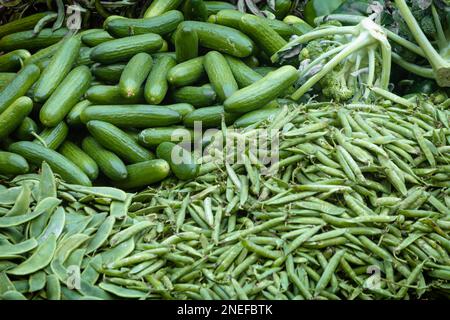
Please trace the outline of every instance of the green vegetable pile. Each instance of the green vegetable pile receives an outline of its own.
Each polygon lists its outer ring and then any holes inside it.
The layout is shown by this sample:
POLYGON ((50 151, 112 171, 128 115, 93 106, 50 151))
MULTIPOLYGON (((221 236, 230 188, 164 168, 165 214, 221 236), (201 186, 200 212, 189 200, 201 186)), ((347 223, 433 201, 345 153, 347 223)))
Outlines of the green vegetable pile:
POLYGON ((378 2, 309 0, 295 8, 296 1, 271 1, 257 5, 250 1, 154 0, 146 10, 130 0, 115 8, 108 2, 86 4, 83 27, 91 25, 85 15, 94 11, 105 18, 102 28, 73 29, 71 17, 64 12, 64 1, 56 1, 57 12, 40 12, 0 25, 0 151, 0 299, 410 299, 448 297, 450 274, 450 62, 449 57, 450 7, 443 0, 378 2))

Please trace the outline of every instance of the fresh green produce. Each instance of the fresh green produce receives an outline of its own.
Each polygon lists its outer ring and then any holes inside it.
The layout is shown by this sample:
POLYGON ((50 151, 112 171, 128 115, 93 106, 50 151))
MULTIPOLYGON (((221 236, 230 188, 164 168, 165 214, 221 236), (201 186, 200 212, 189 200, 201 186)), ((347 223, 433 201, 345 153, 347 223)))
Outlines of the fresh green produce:
POLYGON ((94 85, 87 90, 85 97, 93 104, 100 104, 104 105, 113 104, 125 104, 142 103, 145 101, 143 88, 140 88, 136 95, 132 97, 125 97, 121 94, 121 90, 119 86, 114 85, 94 85))
POLYGON ((176 90, 173 93, 173 97, 175 102, 182 103, 188 103, 198 108, 201 107, 207 107, 212 105, 216 102, 217 95, 215 91, 210 84, 207 84, 199 87, 191 86, 186 86, 176 90))
POLYGON ((29 166, 26 160, 21 156, 17 154, 6 152, 0 151, 0 175, 7 175, 5 176, 14 175, 26 174, 29 170, 29 166))
POLYGON ((169 88, 168 83, 168 73, 176 64, 176 60, 169 56, 163 56, 158 58, 157 58, 151 70, 145 85, 144 93, 146 101, 151 104, 160 104, 164 99, 169 88))
POLYGON ((170 126, 172 127, 167 127, 149 128, 144 130, 140 133, 138 138, 140 143, 145 146, 152 147, 156 147, 160 144, 164 142, 177 142, 181 141, 186 142, 191 142, 194 137, 194 131, 190 129, 187 129, 181 126, 170 126))
POLYGON ((223 55, 219 52, 215 51, 211 51, 205 55, 204 62, 204 68, 206 72, 212 87, 217 94, 219 101, 223 102, 232 95, 238 90, 238 85, 234 77, 230 67, 227 61, 223 55))
POLYGON ((182 2, 182 0, 154 0, 147 9, 144 14, 144 18, 156 17, 161 15, 171 10, 176 9, 179 7, 182 2))
POLYGON ((204 57, 202 56, 178 64, 170 69, 167 75, 167 79, 170 84, 176 86, 183 86, 195 84, 205 73, 203 65, 204 61, 204 57))
POLYGON ((171 142, 162 142, 157 148, 156 153, 157 157, 165 160, 169 163, 171 170, 178 179, 185 180, 190 180, 195 178, 198 174, 200 166, 196 162, 192 155, 189 151, 178 145, 171 142))
POLYGON ((55 44, 65 37, 69 32, 67 29, 63 28, 53 31, 52 29, 46 28, 41 31, 35 36, 34 31, 30 30, 13 33, 5 36, 0 39, 0 50, 5 51, 11 51, 21 49, 32 51, 36 51, 47 47, 51 45, 55 44))
POLYGON ((6 137, 10 134, 21 125, 22 121, 26 118, 31 111, 33 107, 33 102, 30 98, 26 97, 21 97, 16 100, 0 114, 0 138, 2 139, 6 137))
POLYGON ((132 57, 125 67, 122 73, 120 78, 119 85, 120 92, 123 97, 128 98, 136 97, 139 93, 143 84, 147 78, 151 70, 153 63, 153 59, 149 54, 145 53, 140 53, 132 57))
POLYGON ((192 59, 196 58, 198 55, 199 43, 199 39, 196 31, 192 29, 188 26, 183 26, 185 27, 178 28, 175 35, 175 39, 176 59, 178 63, 183 62, 192 59))
POLYGON ((60 122, 56 127, 46 128, 36 136, 36 138, 33 142, 41 144, 47 148, 54 150, 58 149, 58 148, 66 139, 69 133, 69 129, 65 122, 60 122))
POLYGON ((0 56, 0 72, 14 72, 20 69, 25 60, 29 58, 31 55, 28 50, 19 49, 21 50, 16 50, 0 56))
POLYGON ((75 144, 69 141, 65 141, 59 148, 59 152, 68 159, 76 164, 92 181, 97 179, 99 173, 99 169, 97 163, 79 147, 75 144))

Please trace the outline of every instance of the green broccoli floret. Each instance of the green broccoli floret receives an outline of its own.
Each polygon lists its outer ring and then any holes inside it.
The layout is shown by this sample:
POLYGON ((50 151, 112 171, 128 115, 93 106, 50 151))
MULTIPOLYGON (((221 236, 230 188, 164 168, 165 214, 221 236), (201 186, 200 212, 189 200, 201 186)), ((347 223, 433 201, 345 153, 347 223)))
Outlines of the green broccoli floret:
POLYGON ((347 75, 347 70, 345 66, 334 69, 332 72, 328 73, 325 77, 321 79, 319 83, 322 88, 322 92, 325 97, 333 100, 337 102, 344 102, 350 100, 355 94, 355 89, 348 86, 347 75))
POLYGON ((420 27, 427 37, 434 38, 436 34, 436 26, 435 24, 432 16, 424 16, 420 21, 420 27))

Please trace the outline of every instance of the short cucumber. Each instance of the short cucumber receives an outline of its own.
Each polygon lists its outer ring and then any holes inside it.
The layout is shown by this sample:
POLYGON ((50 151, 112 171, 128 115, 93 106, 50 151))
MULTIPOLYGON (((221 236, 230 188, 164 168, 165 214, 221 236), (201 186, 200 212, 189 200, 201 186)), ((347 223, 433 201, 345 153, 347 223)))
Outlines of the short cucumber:
POLYGON ((119 82, 119 86, 120 92, 123 97, 128 98, 136 97, 139 93, 143 84, 147 78, 151 70, 153 63, 152 57, 149 54, 141 52, 132 57, 125 67, 123 71, 119 82))
POLYGON ((190 104, 186 103, 176 103, 178 104, 165 105, 165 107, 171 110, 178 112, 184 120, 184 117, 196 109, 190 104))
POLYGON ((196 107, 205 107, 213 105, 216 101, 217 95, 211 85, 207 84, 199 87, 190 86, 186 86, 176 90, 173 93, 173 98, 175 102, 180 103, 188 103, 196 107))
POLYGON ((184 20, 183 15, 180 11, 174 10, 169 11, 157 16, 140 19, 122 18, 109 20, 105 21, 104 28, 112 35, 116 37, 124 37, 149 33, 153 33, 161 35, 165 35, 174 31, 180 23, 184 20))
POLYGON ((262 76, 244 63, 240 60, 226 54, 225 58, 229 65, 234 77, 240 88, 243 88, 252 84, 262 78, 262 76))
POLYGON ((45 48, 58 42, 69 32, 67 28, 62 28, 52 32, 52 29, 44 29, 35 36, 32 30, 19 32, 7 35, 0 39, 0 51, 11 51, 19 49, 24 49, 34 51, 45 48))
POLYGON ((212 86, 217 94, 219 102, 223 102, 235 92, 238 90, 238 85, 234 77, 229 65, 226 60, 224 56, 220 53, 216 51, 209 51, 205 56, 204 63, 204 67, 212 86))
POLYGON ((242 60, 245 64, 251 68, 255 68, 260 66, 260 62, 258 58, 256 56, 252 55, 253 56, 246 57, 246 58, 242 60))
POLYGON ((164 160, 160 159, 156 159, 129 165, 126 168, 128 173, 128 177, 122 181, 116 182, 115 185, 122 189, 133 189, 138 188, 145 187, 160 181, 164 179, 169 175, 170 171, 170 167, 168 163, 164 160))
POLYGON ((14 136, 17 140, 22 141, 32 140, 34 138, 33 133, 37 134, 38 130, 38 126, 35 121, 31 118, 30 117, 26 117, 22 122, 18 128, 14 131, 14 136))
POLYGON ((99 169, 97 163, 85 152, 79 147, 75 144, 69 141, 65 141, 59 148, 59 152, 68 159, 75 163, 92 181, 96 180, 99 174, 99 169))
POLYGON ((156 153, 158 158, 166 160, 169 164, 172 171, 176 177, 182 180, 187 180, 194 179, 198 175, 200 166, 196 162, 194 158, 190 152, 178 145, 171 142, 162 142, 157 148, 156 153))
POLYGON ((77 126, 81 126, 82 124, 80 117, 81 114, 83 110, 87 107, 92 104, 89 100, 85 100, 78 102, 70 111, 66 117, 66 122, 69 126, 73 127, 77 126))
POLYGON ((92 137, 89 136, 83 139, 82 146, 83 151, 95 161, 98 166, 100 170, 105 176, 114 181, 117 181, 125 179, 128 176, 126 167, 124 163, 117 155, 110 151, 106 149, 101 145, 92 137))
POLYGON ((20 50, 15 50, 0 56, 0 72, 15 72, 19 70, 22 66, 25 60, 31 57, 31 53, 27 50, 19 49, 20 50))
POLYGON ((24 62, 25 65, 32 64, 36 64, 40 62, 42 60, 50 59, 56 52, 60 46, 64 41, 65 40, 60 40, 60 41, 52 45, 42 49, 33 54, 33 55, 24 62))
POLYGON ((8 84, 0 93, 0 114, 12 103, 21 96, 25 95, 39 77, 40 73, 40 69, 35 65, 31 64, 26 66, 19 71, 14 79, 11 80, 8 84))
POLYGON ((206 21, 208 17, 208 10, 204 0, 186 0, 183 6, 183 12, 186 20, 202 21, 206 21))
POLYGON ((260 110, 255 110, 247 113, 242 116, 239 118, 234 122, 234 126, 240 128, 244 128, 261 121, 267 120, 272 118, 276 116, 280 111, 279 109, 258 109, 260 110))
POLYGON ((176 53, 174 52, 156 52, 158 53, 153 53, 152 56, 153 59, 157 59, 161 57, 170 57, 174 59, 175 61, 176 59, 176 53))
POLYGON ((120 63, 116 63, 118 64, 104 65, 98 64, 93 66, 91 70, 96 79, 97 79, 106 83, 111 84, 115 84, 119 82, 122 73, 126 65, 127 64, 120 63))
POLYGON ((8 149, 11 152, 19 154, 33 164, 40 166, 43 161, 47 162, 55 173, 59 174, 66 182, 81 185, 90 186, 91 182, 84 172, 80 169, 71 161, 59 153, 34 142, 22 141, 11 144, 8 149))
POLYGON ((249 14, 245 14, 241 17, 240 24, 240 29, 254 40, 260 49, 261 48, 268 56, 272 56, 274 54, 287 44, 287 41, 282 38, 277 32, 273 30, 269 24, 263 19, 259 17, 249 14))
POLYGON ((94 47, 102 43, 112 40, 114 40, 114 37, 110 35, 107 31, 100 29, 97 30, 99 31, 92 32, 88 34, 83 35, 81 39, 84 44, 90 47, 94 47))
POLYGON ((57 126, 50 128, 46 128, 39 134, 39 138, 37 138, 32 142, 43 145, 50 149, 54 150, 58 149, 61 144, 65 141, 68 135, 69 131, 68 126, 64 122, 60 122, 57 126))
POLYGON ((53 93, 43 106, 40 111, 39 117, 42 124, 49 127, 55 126, 63 120, 70 111, 79 101, 85 93, 90 85, 92 78, 89 67, 84 66, 79 66, 71 71, 53 93))
POLYGON ((79 53, 81 45, 81 41, 75 37, 70 37, 65 40, 51 59, 49 66, 45 68, 36 84, 34 95, 35 101, 40 102, 47 100, 56 88, 62 81, 70 71, 79 53))
MULTIPOLYGON (((214 18, 213 22, 222 25, 238 29, 240 29, 240 20, 244 14, 237 10, 230 10, 226 9, 218 12, 214 18)), ((288 24, 282 21, 275 19, 270 19, 256 16, 260 21, 264 21, 275 31, 282 37, 287 39, 293 35, 302 35, 297 30, 288 24)))
POLYGON ((37 65, 42 72, 50 63, 51 59, 43 59, 38 61, 35 63, 36 67, 37 65))
POLYGON ((6 138, 9 135, 16 129, 20 126, 22 122, 32 110, 33 106, 33 101, 28 97, 20 97, 13 102, 9 107, 0 114, 0 139, 6 138))
POLYGON ((161 15, 171 10, 177 9, 183 1, 184 0, 154 0, 146 10, 144 13, 144 18, 156 17, 161 15))
POLYGON ((100 104, 104 105, 113 104, 127 104, 144 103, 145 101, 143 88, 141 88, 136 96, 130 98, 126 98, 121 95, 119 86, 103 85, 96 85, 89 88, 86 93, 86 98, 93 104, 100 104))
POLYGON ((128 60, 135 55, 142 52, 149 53, 157 52, 163 46, 163 40, 160 35, 150 33, 146 34, 133 36, 112 40, 98 45, 91 51, 91 59, 100 63, 109 64, 128 60))
POLYGON ((43 12, 34 14, 18 19, 13 20, 0 26, 0 38, 10 34, 18 32, 32 29, 40 20, 48 15, 54 12, 43 12))
POLYGON ((162 56, 157 58, 151 70, 145 85, 144 93, 145 99, 148 103, 153 104, 160 104, 164 99, 166 95, 168 90, 168 86, 167 75, 170 69, 172 69, 176 64, 176 60, 169 56, 162 56))
POLYGON ((238 57, 246 57, 252 54, 254 50, 254 43, 250 38, 238 30, 225 26, 205 22, 193 21, 184 21, 179 26, 179 28, 185 27, 189 27, 198 34, 200 46, 232 55, 238 57))
POLYGON ((231 10, 236 9, 236 6, 231 3, 230 3, 223 1, 205 1, 207 0, 204 1, 207 11, 208 15, 216 14, 217 13, 222 10, 231 9, 231 10))
POLYGON ((75 65, 78 66, 83 65, 90 66, 94 64, 95 62, 91 60, 90 55, 91 51, 92 53, 93 48, 85 47, 81 47, 80 50, 78 58, 76 60, 75 65))
POLYGON ((14 153, 8 152, 0 151, 0 175, 18 175, 27 173, 29 171, 29 167, 28 163, 25 158, 20 155, 14 153))
POLYGON ((225 112, 223 106, 211 106, 197 109, 185 116, 183 120, 185 126, 191 128, 195 128, 196 122, 204 128, 215 128, 220 127, 223 115, 224 116, 226 125, 231 125, 238 117, 238 115, 225 112))
POLYGON ((202 56, 181 63, 177 65, 170 69, 167 75, 167 79, 169 83, 175 86, 183 86, 195 84, 199 80, 205 75, 205 71, 203 65, 204 57, 202 56))
POLYGON ((275 15, 277 19, 282 19, 288 15, 291 10, 293 5, 293 1, 291 0, 275 0, 275 15))
POLYGON ((153 154, 139 145, 123 131, 117 127, 107 122, 92 120, 87 123, 87 127, 92 136, 102 145, 113 152, 126 161, 133 163, 143 162, 154 158, 153 154))
POLYGON ((0 91, 1 91, 16 77, 16 73, 12 72, 0 72, 0 91))
POLYGON ((302 19, 296 16, 288 15, 282 21, 290 25, 298 31, 299 35, 307 33, 313 30, 314 28, 305 21, 302 19))
POLYGON ((192 30, 188 25, 183 27, 179 27, 176 32, 175 37, 176 60, 179 63, 195 58, 198 56, 199 43, 199 39, 197 34, 195 30, 192 30))
POLYGON ((149 147, 155 147, 164 142, 181 142, 179 141, 188 142, 192 142, 194 137, 194 131, 191 129, 187 129, 182 126, 174 126, 170 127, 149 128, 142 131, 139 135, 138 139, 140 144, 149 147))
POLYGON ((292 66, 284 66, 270 73, 260 80, 251 85, 236 92, 224 102, 225 111, 233 113, 243 113, 258 109, 265 105, 272 100, 276 98, 284 92, 295 83, 298 78, 298 72, 296 68, 292 66))
POLYGON ((144 128, 166 126, 176 124, 181 122, 181 115, 177 112, 169 109, 165 106, 149 105, 94 105, 86 108, 81 114, 81 119, 83 123, 87 123, 93 120, 97 120, 104 121, 119 127, 125 127, 144 128))

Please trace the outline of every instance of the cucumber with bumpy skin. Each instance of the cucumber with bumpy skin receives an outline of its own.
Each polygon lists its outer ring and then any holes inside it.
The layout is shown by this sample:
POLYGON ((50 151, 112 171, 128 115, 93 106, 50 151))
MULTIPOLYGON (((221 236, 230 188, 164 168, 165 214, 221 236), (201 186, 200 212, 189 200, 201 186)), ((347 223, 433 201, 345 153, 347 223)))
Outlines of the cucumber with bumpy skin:
POLYGON ((216 93, 210 84, 207 84, 200 87, 188 86, 183 87, 174 91, 173 96, 175 102, 180 103, 187 103, 191 104, 195 107, 205 107, 213 105, 215 102, 217 97, 216 93))
POLYGON ((262 77, 261 75, 252 69, 240 60, 228 55, 225 56, 225 57, 229 65, 234 77, 240 88, 243 88, 248 86, 261 79, 262 77))
POLYGON ((53 92, 66 76, 68 74, 77 58, 80 50, 81 41, 75 37, 72 37, 65 40, 53 57, 51 59, 48 67, 44 69, 36 85, 34 92, 34 100, 38 102, 42 102, 48 99, 53 92))
POLYGON ((19 49, 23 49, 33 51, 48 47, 58 42, 66 36, 69 32, 67 28, 62 28, 55 31, 51 29, 44 29, 36 35, 34 34, 33 30, 29 30, 15 33, 7 35, 0 39, 0 51, 11 51, 19 49))
POLYGON ((8 152, 0 151, 0 175, 18 175, 27 173, 29 170, 29 166, 26 160, 21 156, 17 154, 8 152))
POLYGON ((170 171, 170 167, 168 163, 164 160, 160 159, 155 159, 126 166, 128 177, 122 181, 121 181, 115 183, 118 188, 125 189, 132 189, 147 186, 160 181, 164 179, 169 175, 170 171))
POLYGON ((148 103, 153 104, 160 104, 164 99, 167 93, 168 89, 168 84, 167 75, 170 69, 172 69, 176 64, 176 60, 169 56, 159 56, 156 60, 148 77, 145 85, 144 92, 145 99, 148 103))
POLYGON ((153 154, 136 143, 135 141, 119 128, 109 123, 101 121, 94 120, 87 123, 87 128, 96 141, 97 141, 106 148, 117 154, 121 158, 132 163, 136 163, 150 160, 154 158, 153 154))
POLYGON ((204 65, 203 67, 204 57, 202 56, 181 63, 177 65, 170 69, 167 75, 167 79, 169 83, 175 86, 183 86, 190 85, 194 84, 202 78, 205 74, 204 65))
POLYGON ((60 122, 58 125, 52 128, 46 128, 38 135, 39 137, 34 140, 34 143, 41 144, 50 149, 54 150, 58 149, 61 144, 65 141, 68 135, 69 131, 68 126, 64 122, 60 122))
POLYGON ((83 110, 87 107, 92 104, 89 100, 84 100, 79 102, 71 109, 66 118, 66 121, 69 126, 78 126, 82 125, 82 123, 80 117, 83 110))
POLYGON ((198 175, 200 166, 196 162, 194 158, 191 153, 180 146, 171 142, 162 142, 157 148, 156 153, 158 158, 166 160, 169 164, 172 171, 176 177, 182 180, 187 180, 194 179, 198 175))
POLYGON ((27 116, 31 111, 33 107, 33 103, 31 99, 27 97, 21 97, 16 100, 7 108, 0 114, 0 139, 6 138, 9 135, 16 129, 19 127, 22 122, 27 116))
POLYGON ((232 94, 238 90, 238 85, 234 77, 229 65, 226 60, 224 56, 220 53, 216 51, 210 51, 205 55, 204 64, 205 69, 212 86, 217 94, 220 102, 222 102, 232 95, 232 94))
POLYGON ((238 115, 225 112, 225 111, 223 106, 211 106, 197 109, 185 116, 183 120, 185 126, 190 128, 194 128, 196 122, 204 128, 213 128, 220 127, 223 116, 227 125, 231 125, 238 117, 238 115))
POLYGON ((62 121, 85 93, 90 85, 92 77, 89 68, 85 66, 81 66, 72 70, 44 104, 40 111, 39 117, 42 124, 49 127, 55 126, 62 121))
POLYGON ((121 95, 126 98, 130 98, 134 97, 138 94, 141 89, 141 87, 147 78, 151 70, 153 63, 153 59, 149 54, 145 53, 139 53, 130 59, 123 71, 119 83, 119 87, 121 95))
POLYGON ((186 0, 183 7, 183 10, 186 20, 202 21, 206 21, 208 17, 208 10, 204 0, 186 0))
POLYGON ((92 137, 89 136, 84 139, 82 143, 82 147, 83 151, 95 161, 98 166, 100 170, 105 176, 114 181, 124 180, 128 176, 126 166, 122 160, 118 156, 112 152, 106 149, 101 145, 92 137))
POLYGON ((17 73, 9 72, 0 72, 0 92, 15 78, 16 74, 17 73))
POLYGON ((97 179, 99 173, 99 169, 97 163, 87 154, 80 148, 75 144, 69 141, 65 141, 59 148, 59 152, 68 159, 75 163, 91 180, 97 179))
POLYGON ((191 129, 187 129, 181 126, 174 126, 170 127, 150 128, 144 130, 139 134, 138 139, 139 143, 145 146, 151 147, 155 147, 164 142, 192 142, 194 137, 194 131, 191 129))
POLYGON ((178 28, 175 35, 176 60, 180 63, 198 57, 199 41, 197 33, 188 26, 183 26, 185 27, 178 28))
POLYGON ((191 104, 185 103, 175 103, 177 104, 165 105, 166 109, 167 108, 174 111, 178 112, 184 120, 184 117, 195 110, 195 109, 191 104))
POLYGON ((145 102, 144 93, 144 89, 141 87, 138 92, 134 97, 127 98, 122 96, 120 88, 118 86, 104 85, 94 85, 87 90, 85 95, 88 100, 94 104, 100 104, 104 105, 111 104, 130 104, 143 103, 145 102))
POLYGON ((66 182, 80 185, 91 186, 91 182, 84 172, 80 169, 71 161, 59 153, 34 142, 22 141, 20 142, 16 142, 10 145, 8 149, 11 152, 19 154, 31 163, 40 166, 44 160, 46 161, 54 172, 60 175, 66 182))
POLYGON ((25 60, 31 57, 31 53, 27 50, 19 49, 20 50, 15 50, 13 51, 0 56, 0 72, 15 72, 19 70, 22 66, 25 60))
POLYGON ((270 73, 263 78, 251 85, 236 92, 224 102, 225 111, 232 113, 243 113, 258 109, 264 106, 272 100, 276 98, 293 85, 298 79, 298 70, 292 66, 284 66, 270 73))
POLYGON ((114 37, 110 35, 107 31, 100 29, 98 29, 98 31, 83 35, 81 39, 83 43, 90 47, 94 47, 102 43, 109 41, 114 40, 114 37))
POLYGON ((110 84, 115 84, 119 82, 122 73, 126 65, 127 64, 120 63, 116 63, 118 64, 104 65, 94 65, 91 70, 96 79, 97 79, 110 84))

